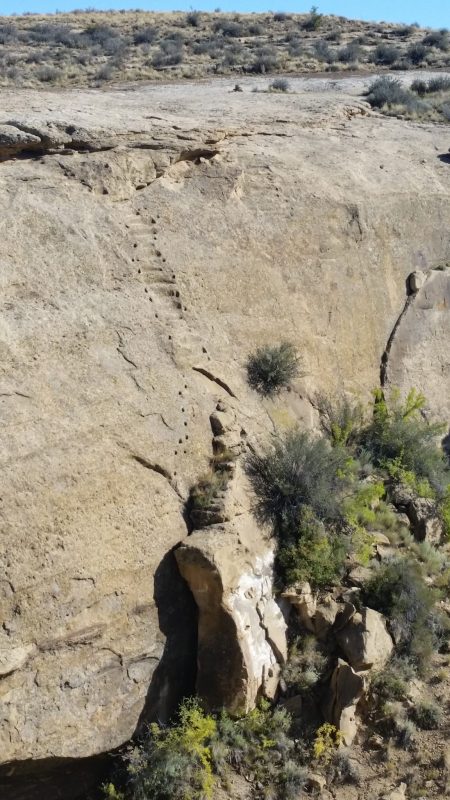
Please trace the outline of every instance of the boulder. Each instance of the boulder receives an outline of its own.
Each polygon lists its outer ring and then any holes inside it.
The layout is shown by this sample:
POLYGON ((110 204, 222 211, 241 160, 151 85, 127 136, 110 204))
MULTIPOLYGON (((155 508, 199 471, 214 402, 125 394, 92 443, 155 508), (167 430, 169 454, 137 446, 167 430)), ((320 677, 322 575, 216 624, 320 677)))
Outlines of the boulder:
POLYGON ((408 504, 407 513, 410 520, 413 534, 416 540, 429 542, 431 544, 440 544, 444 534, 442 521, 440 517, 435 503, 432 499, 426 498, 415 498, 408 504))
POLYGON ((11 124, 0 124, 0 160, 11 157, 13 155, 27 149, 33 150, 40 146, 41 142, 40 138, 32 133, 23 131, 11 124))
POLYGON ((358 730, 357 707, 363 695, 365 687, 364 676, 359 674, 348 664, 340 658, 331 678, 328 696, 325 702, 324 711, 326 718, 341 731, 344 745, 349 746, 353 743, 358 730))
POLYGON ((322 600, 317 606, 314 616, 314 630, 316 635, 319 639, 323 639, 327 637, 332 627, 334 626, 337 616, 341 610, 340 606, 330 594, 322 600))
POLYGON ((198 655, 197 692, 209 708, 224 707, 233 712, 245 712, 253 708, 260 694, 273 698, 277 690, 281 667, 287 657, 286 623, 279 607, 273 598, 273 547, 263 539, 253 517, 248 514, 242 514, 226 524, 195 532, 175 552, 180 571, 192 592, 198 608, 198 655))
POLYGON ((352 569, 348 575, 348 581, 354 586, 358 587, 362 587, 370 578, 372 574, 371 568, 361 566, 357 566, 352 569))
POLYGON ((386 664, 393 650, 394 645, 391 637, 387 630, 384 618, 379 612, 369 608, 363 608, 362 613, 355 613, 348 625, 336 633, 336 638, 338 643, 352 667, 357 670, 372 668, 380 669, 386 664))
POLYGON ((406 800, 407 797, 406 790, 407 787, 405 783, 402 782, 397 788, 388 793, 383 795, 379 800, 406 800))
POLYGON ((410 274, 408 280, 409 289, 412 294, 416 293, 423 287, 425 283, 427 278, 427 274, 421 270, 417 270, 410 274))
POLYGON ((317 601, 308 582, 295 584, 284 591, 281 596, 289 602, 295 610, 303 627, 312 632, 315 632, 314 616, 316 612, 317 605, 317 601))

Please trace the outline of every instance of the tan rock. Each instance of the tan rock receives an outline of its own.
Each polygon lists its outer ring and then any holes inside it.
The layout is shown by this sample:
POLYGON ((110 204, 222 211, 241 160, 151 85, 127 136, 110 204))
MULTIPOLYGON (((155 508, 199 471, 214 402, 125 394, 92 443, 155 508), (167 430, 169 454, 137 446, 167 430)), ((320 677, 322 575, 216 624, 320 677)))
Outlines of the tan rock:
POLYGON ((272 595, 273 549, 263 540, 252 515, 240 515, 227 524, 195 532, 176 552, 177 561, 181 572, 193 594, 199 610, 198 631, 198 659, 197 692, 212 709, 223 706, 232 711, 247 711, 252 708, 261 692, 271 698, 277 691, 281 665, 287 657, 286 625, 283 616, 272 595))
POLYGON ((397 788, 387 794, 383 795, 382 800, 406 800, 407 796, 406 791, 407 787, 405 783, 402 782, 397 788))
POLYGON ((318 424, 310 398, 318 391, 346 390, 367 398, 378 383, 380 358, 406 302, 405 282, 412 269, 428 270, 427 282, 412 299, 395 332, 387 360, 386 385, 414 386, 428 394, 431 413, 447 418, 450 413, 448 354, 449 273, 431 268, 448 260, 448 239, 442 234, 448 217, 449 185, 442 163, 431 157, 425 170, 418 163, 424 152, 441 152, 442 127, 406 124, 361 112, 354 79, 324 93, 294 78, 298 93, 274 97, 262 92, 252 96, 251 109, 234 94, 223 120, 224 83, 136 86, 132 90, 2 90, 3 141, 1 182, 2 232, 1 236, 0 411, 2 435, 1 650, 7 652, 37 644, 20 667, 2 678, 1 758, 7 762, 85 757, 122 746, 146 715, 164 716, 181 691, 180 678, 193 674, 192 600, 176 570, 170 550, 188 535, 183 513, 190 486, 207 470, 212 453, 211 416, 222 401, 253 443, 266 441, 273 428, 318 424), (273 402, 263 401, 247 387, 244 364, 249 353, 262 344, 279 342, 287 337, 301 350, 306 375, 273 402), (38 158, 13 158, 33 146, 53 151, 38 158))
POLYGON ((290 587, 282 593, 282 597, 286 599, 294 608, 299 618, 302 625, 311 632, 315 632, 314 617, 317 606, 316 598, 312 591, 310 584, 307 581, 290 587))
POLYGON ((329 697, 325 709, 326 718, 331 722, 341 731, 344 745, 349 746, 353 743, 358 730, 357 707, 359 702, 364 693, 365 685, 364 677, 356 673, 350 665, 339 659, 330 682, 329 697))
POLYGON ((412 531, 415 538, 419 541, 425 541, 431 544, 440 544, 444 535, 442 519, 439 515, 434 501, 426 498, 416 498, 409 504, 407 512, 411 522, 412 531))
POLYGON ((364 608, 361 613, 356 613, 346 627, 336 633, 336 638, 339 645, 352 666, 357 670, 372 668, 382 668, 387 662, 392 652, 394 645, 391 637, 387 630, 385 620, 381 614, 370 608, 364 608))
POLYGON ((424 285, 426 281, 427 276, 425 272, 419 270, 412 273, 408 278, 409 288, 412 293, 417 293, 424 285))
POLYGON ((317 605, 314 617, 314 627, 316 635, 319 639, 324 638, 328 635, 335 622, 337 616, 341 609, 340 605, 335 601, 333 597, 330 595, 326 597, 317 605))
POLYGON ((322 775, 318 773, 309 773, 307 777, 307 782, 309 790, 315 792, 322 792, 325 788, 327 783, 326 778, 322 775))

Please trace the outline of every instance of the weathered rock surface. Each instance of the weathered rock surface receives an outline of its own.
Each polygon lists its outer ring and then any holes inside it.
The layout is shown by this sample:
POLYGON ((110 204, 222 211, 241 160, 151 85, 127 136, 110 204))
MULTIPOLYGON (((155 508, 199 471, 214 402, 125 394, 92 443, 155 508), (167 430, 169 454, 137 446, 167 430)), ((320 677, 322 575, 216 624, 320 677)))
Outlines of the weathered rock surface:
POLYGON ((393 650, 394 645, 391 637, 387 630, 385 620, 379 612, 369 608, 363 608, 361 613, 355 613, 346 626, 335 634, 338 643, 352 667, 357 670, 373 668, 380 669, 386 664, 393 650))
POLYGON ((326 717, 341 731, 343 743, 348 747, 352 744, 358 731, 357 706, 363 695, 365 687, 364 677, 356 672, 349 664, 339 659, 330 681, 329 698, 324 710, 326 717))
POLYGON ((225 706, 232 711, 246 711, 252 708, 259 696, 275 697, 281 666, 287 658, 286 624, 280 609, 273 597, 273 547, 263 541, 253 516, 242 513, 229 523, 194 532, 176 552, 177 561, 181 572, 193 594, 199 610, 197 691, 213 710, 225 706))
POLYGON ((419 541, 425 541, 435 545, 441 543, 444 535, 444 530, 442 518, 439 512, 435 501, 429 498, 416 497, 412 491, 408 486, 400 485, 392 487, 392 497, 398 508, 402 510, 406 515, 410 524, 413 535, 419 541))
MULTIPOLYGON (((381 356, 405 303, 407 276, 417 268, 429 275, 398 325, 387 359, 387 382, 424 389, 434 411, 447 412, 450 395, 448 361, 448 271, 429 271, 450 259, 448 165, 436 157, 449 147, 443 127, 369 116, 360 100, 328 85, 324 94, 292 79, 298 95, 228 94, 229 83, 134 88, 127 91, 3 92, 1 129, 0 344, 0 400, 2 484, 0 549, 1 757, 5 762, 89 756, 123 744, 147 713, 166 712, 183 673, 193 678, 195 619, 189 595, 168 552, 188 535, 182 511, 190 486, 207 467, 211 454, 210 416, 224 399, 252 441, 264 437, 275 427, 313 423, 318 417, 310 400, 316 391, 347 390, 365 397, 378 382, 381 356), (275 401, 261 401, 246 387, 244 364, 249 351, 261 344, 288 338, 301 349, 305 375, 275 401)), ((236 572, 225 602, 245 603, 236 572)), ((281 648, 261 627, 255 629, 265 653, 281 648)), ((265 583, 249 553, 245 575, 265 583)), ((206 570, 221 557, 214 534, 206 570)), ((253 694, 262 675, 255 670, 247 677, 253 694)))

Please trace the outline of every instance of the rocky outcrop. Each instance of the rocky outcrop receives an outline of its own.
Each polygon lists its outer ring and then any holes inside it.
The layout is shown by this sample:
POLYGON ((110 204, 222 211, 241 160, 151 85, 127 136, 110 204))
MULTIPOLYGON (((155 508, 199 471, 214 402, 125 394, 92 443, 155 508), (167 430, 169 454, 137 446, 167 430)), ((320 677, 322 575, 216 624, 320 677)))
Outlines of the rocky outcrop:
POLYGON ((243 513, 230 523, 195 532, 176 552, 177 563, 197 603, 199 616, 198 629, 197 692, 211 709, 217 709, 223 706, 234 712, 252 709, 260 696, 274 697, 277 689, 280 669, 287 656, 286 625, 282 613, 273 596, 273 548, 263 541, 252 516, 243 513))
POLYGON ((386 386, 397 387, 405 394, 413 387, 422 392, 427 398, 429 411, 435 419, 449 421, 450 417, 450 394, 444 397, 442 393, 442 378, 450 373, 450 358, 448 344, 450 337, 450 269, 444 260, 443 264, 435 263, 435 269, 413 273, 409 279, 409 287, 412 294, 410 303, 397 329, 390 348, 389 359, 386 371, 386 386))
POLYGON ((238 633, 247 617, 254 637, 249 653, 239 632, 236 659, 242 666, 241 698, 244 704, 261 691, 271 692, 283 649, 269 624, 269 556, 255 547, 262 560, 256 564, 244 530, 245 513, 222 523, 223 531, 189 534, 184 515, 189 490, 212 459, 210 418, 220 401, 240 420, 250 442, 266 441, 273 428, 314 423, 313 394, 343 389, 366 397, 378 382, 380 357, 405 302, 405 279, 416 267, 430 274, 398 328, 389 354, 388 381, 423 388, 441 411, 448 407, 450 372, 447 367, 448 272, 431 270, 448 259, 448 167, 435 156, 443 150, 443 128, 349 113, 360 103, 344 90, 281 95, 254 93, 249 114, 245 94, 228 94, 221 81, 210 85, 155 86, 106 91, 15 91, 2 94, 1 236, 0 401, 2 486, 0 563, 1 753, 8 772, 20 763, 88 757, 122 745, 149 715, 164 716, 183 689, 181 675, 192 685, 196 627, 195 607, 170 553, 183 540, 192 556, 203 552, 200 536, 207 536, 204 569, 211 586, 216 567, 224 586, 220 607, 238 633), (274 401, 262 401, 247 387, 244 366, 249 350, 288 338, 300 349, 305 374, 274 401), (243 572, 224 562, 234 557, 243 572), (274 676, 262 669, 272 663, 274 676))
POLYGON ((396 485, 390 489, 393 501, 399 510, 405 513, 408 518, 411 527, 411 531, 417 541, 425 541, 431 544, 436 545, 442 542, 444 534, 443 522, 435 501, 429 498, 417 497, 408 486, 400 485, 396 485))
POLYGON ((352 744, 358 731, 357 706, 363 696, 365 685, 364 676, 358 673, 346 662, 339 659, 331 679, 328 692, 329 696, 328 703, 324 708, 325 715, 336 727, 341 733, 343 742, 347 747, 352 744))
POLYGON ((387 630, 385 620, 379 612, 369 608, 363 608, 361 612, 355 613, 346 626, 336 632, 335 636, 338 643, 352 667, 357 670, 372 669, 370 668, 380 669, 386 664, 394 648, 394 644, 390 635, 387 630))

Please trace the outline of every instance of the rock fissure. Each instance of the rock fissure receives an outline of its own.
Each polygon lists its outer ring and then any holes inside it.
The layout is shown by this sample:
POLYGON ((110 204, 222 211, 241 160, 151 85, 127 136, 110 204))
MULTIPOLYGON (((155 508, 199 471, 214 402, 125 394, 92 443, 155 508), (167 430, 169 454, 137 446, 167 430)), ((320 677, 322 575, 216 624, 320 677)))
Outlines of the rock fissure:
POLYGON ((215 383, 227 392, 228 395, 236 399, 237 399, 236 395, 227 383, 220 378, 215 375, 209 370, 203 367, 192 366, 192 368, 194 371, 199 373, 211 381, 215 383))

